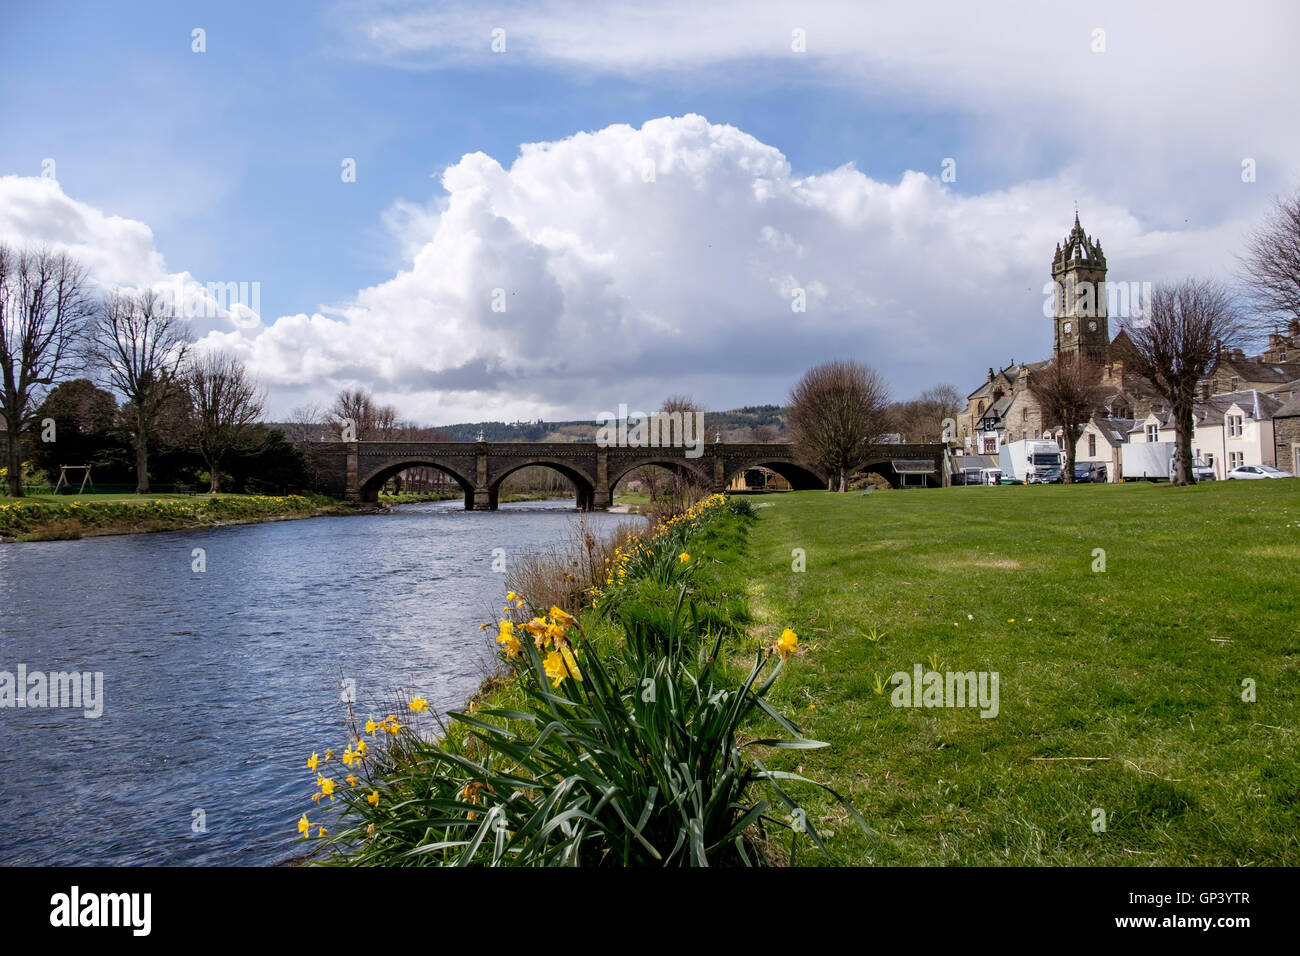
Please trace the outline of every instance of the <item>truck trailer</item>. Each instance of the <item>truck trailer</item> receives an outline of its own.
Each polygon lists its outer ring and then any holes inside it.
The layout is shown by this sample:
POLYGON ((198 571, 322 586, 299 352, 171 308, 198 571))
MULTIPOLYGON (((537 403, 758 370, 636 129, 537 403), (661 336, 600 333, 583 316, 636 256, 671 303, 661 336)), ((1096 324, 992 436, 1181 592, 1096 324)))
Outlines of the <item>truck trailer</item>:
POLYGON ((1027 484, 1059 479, 1062 467, 1062 453, 1056 442, 1048 439, 1025 439, 1003 445, 999 449, 1000 465, 1004 478, 1010 478, 1027 484))

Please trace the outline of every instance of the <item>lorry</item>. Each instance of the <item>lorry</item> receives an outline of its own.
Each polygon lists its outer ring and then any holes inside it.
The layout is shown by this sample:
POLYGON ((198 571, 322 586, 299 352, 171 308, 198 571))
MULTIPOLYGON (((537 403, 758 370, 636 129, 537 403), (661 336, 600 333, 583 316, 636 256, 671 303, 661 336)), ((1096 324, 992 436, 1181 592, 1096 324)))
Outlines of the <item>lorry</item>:
MULTIPOLYGON (((1122 456, 1121 479, 1126 480, 1172 480, 1174 476, 1176 442, 1135 442, 1124 445, 1122 456)), ((1193 475, 1196 481, 1215 480, 1216 476, 1213 467, 1200 458, 1196 458, 1192 464, 1193 475)))
POLYGON ((1049 439, 1025 439, 1002 445, 999 450, 1000 464, 1003 480, 1008 478, 1028 484, 1060 479, 1062 467, 1062 453, 1056 442, 1049 439))

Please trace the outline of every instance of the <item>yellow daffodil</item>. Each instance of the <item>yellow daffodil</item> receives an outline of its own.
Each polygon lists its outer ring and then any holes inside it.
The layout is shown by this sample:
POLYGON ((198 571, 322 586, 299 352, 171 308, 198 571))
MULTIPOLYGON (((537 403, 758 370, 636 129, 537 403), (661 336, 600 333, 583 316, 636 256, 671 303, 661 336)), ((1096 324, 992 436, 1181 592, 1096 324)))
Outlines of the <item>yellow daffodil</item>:
POLYGON ((369 747, 363 739, 357 741, 357 745, 356 746, 358 755, 363 755, 369 747))
POLYGON ((798 643, 797 634, 792 630, 786 627, 774 646, 775 651, 781 656, 783 660, 788 658, 796 650, 798 643))
POLYGON ((679 563, 688 563, 691 559, 691 555, 687 552, 683 551, 678 557, 679 563))
POLYGON ((308 832, 310 824, 309 823, 306 814, 304 813, 298 822, 298 831, 300 834, 304 834, 308 832))
POLYGON ((317 769, 319 762, 317 753, 313 752, 307 763, 308 768, 313 771, 317 769))
POLYGON ((425 713, 428 709, 428 703, 425 698, 417 696, 408 705, 410 710, 417 713, 425 713))
POLYGON ((326 836, 328 832, 326 828, 322 826, 318 826, 318 838, 326 836))
POLYGON ((503 621, 500 631, 497 637, 497 641, 502 647, 508 658, 512 659, 521 651, 522 647, 521 643, 515 635, 513 625, 507 621, 503 621))
POLYGON ((349 746, 342 756, 342 761, 344 765, 350 767, 357 758, 350 746, 349 746))
POLYGON ((552 681, 554 687, 558 687, 566 677, 571 677, 576 681, 582 682, 582 676, 573 653, 568 647, 564 646, 557 650, 549 653, 544 662, 545 673, 552 681))
POLYGON ((565 626, 575 624, 577 620, 572 616, 557 606, 553 606, 550 610, 549 615, 554 622, 565 626))
POLYGON ((325 762, 329 762, 330 760, 334 759, 335 755, 331 749, 327 749, 325 753, 324 760, 325 762))
POLYGON ((367 802, 373 806, 377 806, 379 799, 379 794, 373 790, 367 797, 367 802))
POLYGON ((512 602, 518 600, 519 596, 512 590, 508 590, 506 596, 506 600, 512 602))
POLYGON ((368 719, 365 725, 365 731, 370 734, 373 735, 379 725, 374 722, 372 717, 368 719))
POLYGON ((349 774, 345 779, 345 782, 350 786, 355 786, 358 782, 358 778, 353 774, 349 774))

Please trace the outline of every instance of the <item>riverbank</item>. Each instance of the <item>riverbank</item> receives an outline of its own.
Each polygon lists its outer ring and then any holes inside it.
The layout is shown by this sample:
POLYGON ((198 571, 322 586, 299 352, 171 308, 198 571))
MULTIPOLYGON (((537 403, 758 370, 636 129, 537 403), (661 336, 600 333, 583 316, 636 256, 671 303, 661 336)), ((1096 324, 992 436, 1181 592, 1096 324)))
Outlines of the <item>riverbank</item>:
MULTIPOLYGON (((494 630, 506 674, 487 683, 466 710, 439 718, 422 695, 384 706, 390 713, 357 713, 337 750, 322 748, 305 758, 319 790, 297 824, 305 843, 336 852, 327 862, 358 865, 416 864, 607 865, 751 865, 780 859, 793 862, 796 846, 815 852, 818 836, 798 812, 786 816, 778 807, 798 808, 792 796, 818 784, 801 776, 769 773, 759 760, 787 748, 821 748, 763 700, 799 643, 793 630, 749 633, 743 558, 750 505, 715 495, 624 537, 591 565, 581 559, 595 540, 560 558, 569 579, 596 570, 591 586, 579 589, 591 605, 577 614, 510 590, 494 630)), ((847 803, 843 811, 865 827, 847 803)))
POLYGON ((48 496, 36 496, 20 499, 0 498, 0 542, 68 540, 104 535, 133 534, 296 519, 325 515, 355 514, 354 506, 320 495, 273 496, 221 494, 217 495, 180 495, 48 496))

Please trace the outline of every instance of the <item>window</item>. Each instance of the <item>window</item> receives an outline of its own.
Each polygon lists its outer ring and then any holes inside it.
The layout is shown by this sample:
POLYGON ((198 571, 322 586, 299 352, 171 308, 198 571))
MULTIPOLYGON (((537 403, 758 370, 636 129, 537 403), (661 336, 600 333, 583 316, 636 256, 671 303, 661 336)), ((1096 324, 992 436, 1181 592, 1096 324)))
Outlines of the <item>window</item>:
POLYGON ((1286 349, 1280 349, 1278 361, 1284 364, 1287 360, 1287 353, 1286 349))
POLYGON ((1229 468, 1232 469, 1242 467, 1244 463, 1244 452, 1230 452, 1228 456, 1229 458, 1229 468))
POLYGON ((1228 422, 1228 431, 1229 437, 1241 437, 1243 433, 1242 415, 1229 415, 1227 420, 1228 422))
POLYGON ((1088 437, 1088 454, 1090 458, 1094 458, 1097 454, 1096 449, 1096 435, 1090 434, 1088 437))
POLYGON ((1153 443, 1158 442, 1159 426, 1156 424, 1148 424, 1145 429, 1146 441, 1153 443))
POLYGON ((1239 378, 1235 376, 1230 378, 1230 391, 1237 391, 1239 387, 1239 378))

